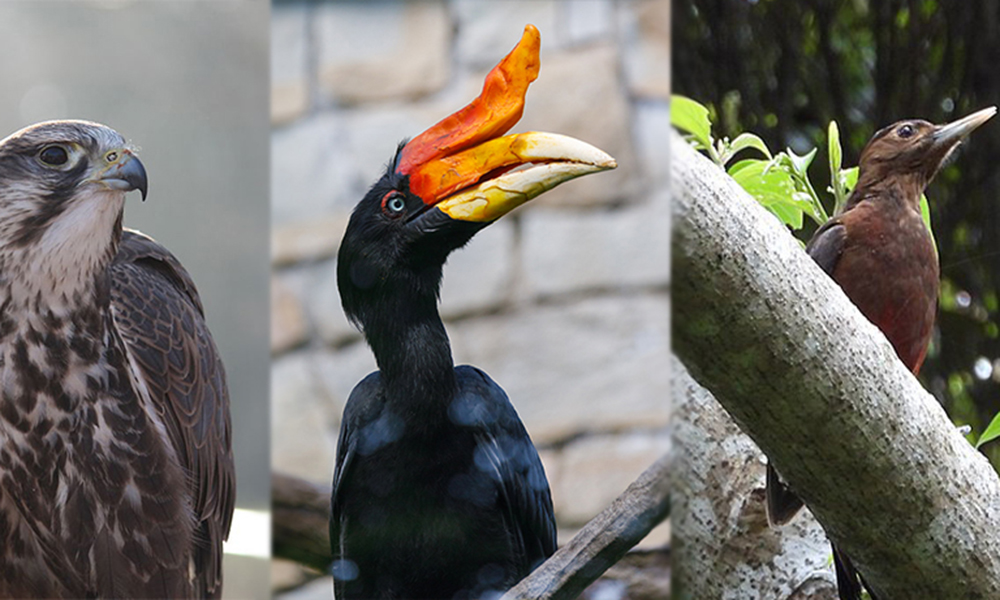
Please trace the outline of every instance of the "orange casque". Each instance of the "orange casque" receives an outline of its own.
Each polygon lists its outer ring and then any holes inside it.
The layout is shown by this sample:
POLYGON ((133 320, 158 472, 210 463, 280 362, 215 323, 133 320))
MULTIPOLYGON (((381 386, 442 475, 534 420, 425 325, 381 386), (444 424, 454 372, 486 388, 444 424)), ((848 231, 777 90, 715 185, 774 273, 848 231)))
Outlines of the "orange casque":
POLYGON ((472 185, 489 172, 524 162, 517 154, 518 146, 516 136, 500 137, 515 125, 522 116, 528 85, 538 77, 540 66, 540 34, 536 27, 529 24, 515 48, 487 75, 481 94, 467 106, 442 120, 407 143, 401 153, 397 171, 409 177, 410 190, 429 205, 456 191, 472 185))

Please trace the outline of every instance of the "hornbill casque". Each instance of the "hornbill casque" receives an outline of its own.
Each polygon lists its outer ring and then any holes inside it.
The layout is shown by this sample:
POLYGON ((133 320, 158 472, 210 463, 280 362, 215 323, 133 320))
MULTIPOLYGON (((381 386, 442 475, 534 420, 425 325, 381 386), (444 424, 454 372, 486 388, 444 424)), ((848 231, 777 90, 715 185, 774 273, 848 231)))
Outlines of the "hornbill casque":
MULTIPOLYGON (((940 280, 936 248, 921 215, 920 197, 946 160, 967 135, 991 118, 997 110, 991 106, 946 125, 935 125, 923 120, 906 120, 895 123, 876 132, 860 154, 858 180, 842 211, 819 228, 805 248, 821 268, 834 279, 863 314, 883 332, 904 364, 917 375, 927 353, 935 318, 940 280)), ((767 469, 766 492, 768 516, 773 524, 783 524, 792 518, 802 506, 802 501, 781 479, 770 462, 767 469)), ((839 593, 842 600, 860 600, 863 582, 873 600, 877 597, 844 553, 832 545, 839 593)))
POLYGON ((331 568, 337 598, 486 598, 498 596, 551 555, 556 547, 556 530, 548 482, 534 445, 504 391, 483 372, 473 366, 454 366, 448 338, 436 307, 443 265, 449 253, 466 243, 481 229, 523 203, 572 178, 615 167, 614 159, 588 144, 560 135, 534 132, 503 136, 520 118, 528 85, 538 76, 540 39, 536 27, 528 25, 518 46, 489 73, 479 98, 400 147, 384 174, 354 209, 338 252, 337 283, 346 315, 360 328, 374 354, 379 370, 367 376, 353 389, 343 413, 333 485, 330 536, 334 561, 331 568))

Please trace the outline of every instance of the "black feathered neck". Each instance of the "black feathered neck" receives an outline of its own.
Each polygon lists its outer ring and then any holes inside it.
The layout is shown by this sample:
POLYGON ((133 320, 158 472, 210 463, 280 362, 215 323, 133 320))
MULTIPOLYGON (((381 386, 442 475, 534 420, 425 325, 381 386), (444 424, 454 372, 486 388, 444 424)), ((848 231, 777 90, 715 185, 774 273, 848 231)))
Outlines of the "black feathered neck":
POLYGON ((385 386, 392 396, 403 396, 417 400, 451 397, 455 389, 455 376, 449 341, 437 308, 443 265, 450 252, 466 243, 483 225, 452 220, 436 209, 427 207, 422 200, 409 191, 408 177, 395 172, 398 150, 396 157, 353 212, 338 253, 337 278, 343 307, 349 319, 360 328, 375 355, 385 386), (385 209, 385 200, 388 194, 399 194, 407 207, 403 215, 392 215, 385 209))

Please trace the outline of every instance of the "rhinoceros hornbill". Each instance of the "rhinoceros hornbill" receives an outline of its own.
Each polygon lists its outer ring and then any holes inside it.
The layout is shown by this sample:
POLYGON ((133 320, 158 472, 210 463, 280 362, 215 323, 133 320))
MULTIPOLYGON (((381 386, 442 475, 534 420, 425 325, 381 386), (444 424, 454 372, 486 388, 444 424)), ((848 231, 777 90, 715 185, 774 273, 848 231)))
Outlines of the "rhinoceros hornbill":
POLYGON ((148 237, 121 228, 126 191, 148 189, 145 169, 121 136, 105 126, 83 121, 55 121, 31 126, 0 141, 0 598, 203 598, 221 596, 222 541, 228 533, 235 496, 226 382, 223 367, 205 322, 194 282, 172 254, 148 237))
MULTIPOLYGON (((904 364, 917 375, 929 346, 937 305, 939 282, 938 256, 931 236, 921 217, 920 196, 947 158, 966 136, 993 116, 997 108, 990 107, 948 124, 935 125, 923 120, 901 121, 877 131, 862 151, 859 163, 859 178, 841 213, 833 217, 817 230, 806 249, 819 266, 833 278, 862 313, 883 332, 904 364)), ((802 506, 802 500, 783 483, 773 466, 768 464, 766 485, 767 509, 770 521, 779 524, 789 521, 802 506)), ((862 579, 848 557, 834 544, 833 553, 840 597, 844 600, 860 600, 862 579)))
POLYGON ((336 272, 344 311, 360 327, 375 356, 379 370, 367 376, 352 391, 343 414, 333 485, 330 535, 334 561, 332 565, 336 598, 488 598, 513 585, 555 551, 556 532, 548 483, 535 448, 504 391, 483 372, 471 366, 454 366, 447 336, 436 306, 443 265, 449 253, 467 243, 474 234, 517 206, 572 177, 615 167, 614 159, 594 147, 564 136, 539 132, 500 137, 520 119, 527 86, 539 73, 539 32, 529 24, 516 48, 488 75, 482 93, 472 103, 399 148, 386 172, 355 208, 340 247, 336 272))

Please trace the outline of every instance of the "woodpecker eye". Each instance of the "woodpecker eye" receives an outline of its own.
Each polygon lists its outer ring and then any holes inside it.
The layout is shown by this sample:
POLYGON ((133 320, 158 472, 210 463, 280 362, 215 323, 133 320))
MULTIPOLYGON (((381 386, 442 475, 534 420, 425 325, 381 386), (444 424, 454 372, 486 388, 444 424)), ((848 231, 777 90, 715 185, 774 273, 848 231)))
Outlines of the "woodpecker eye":
POLYGON ((403 195, 396 191, 391 191, 383 197, 382 204, 382 208, 384 213, 393 218, 397 218, 403 215, 406 209, 406 205, 403 195))
POLYGON ((905 124, 900 126, 897 130, 897 135, 901 138, 906 139, 912 137, 915 133, 915 128, 909 124, 905 124))
POLYGON ((39 152, 38 159, 44 164, 52 166, 63 166, 69 159, 68 153, 64 147, 56 145, 46 147, 39 152))

